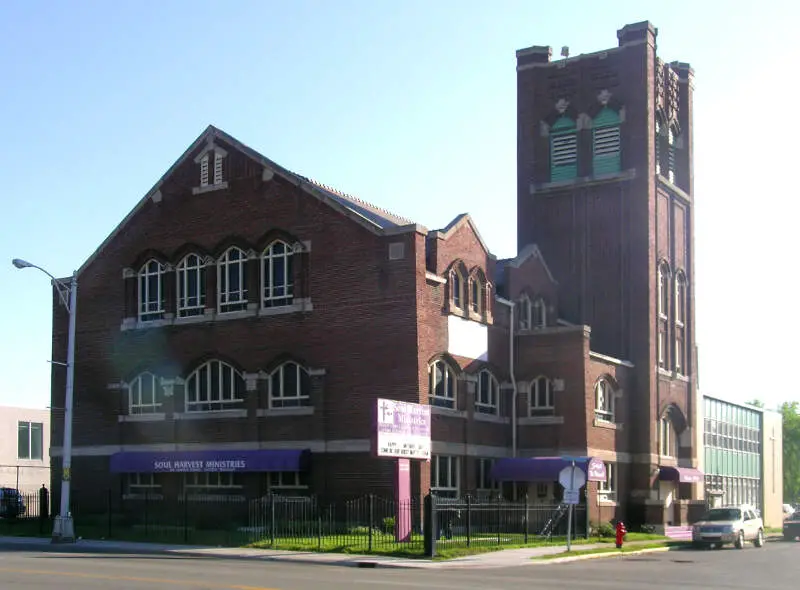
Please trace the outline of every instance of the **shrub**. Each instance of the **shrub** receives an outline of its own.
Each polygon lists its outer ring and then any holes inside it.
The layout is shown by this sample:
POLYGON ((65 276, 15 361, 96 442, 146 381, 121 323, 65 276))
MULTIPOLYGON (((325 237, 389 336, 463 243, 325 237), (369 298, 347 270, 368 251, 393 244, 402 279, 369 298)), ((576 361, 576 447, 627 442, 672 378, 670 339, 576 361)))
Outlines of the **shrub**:
POLYGON ((599 537, 614 537, 616 533, 615 528, 610 522, 603 522, 598 525, 596 531, 596 535, 599 537))
POLYGON ((383 532, 388 535, 394 534, 395 530, 395 517, 385 517, 382 522, 383 528, 383 532))

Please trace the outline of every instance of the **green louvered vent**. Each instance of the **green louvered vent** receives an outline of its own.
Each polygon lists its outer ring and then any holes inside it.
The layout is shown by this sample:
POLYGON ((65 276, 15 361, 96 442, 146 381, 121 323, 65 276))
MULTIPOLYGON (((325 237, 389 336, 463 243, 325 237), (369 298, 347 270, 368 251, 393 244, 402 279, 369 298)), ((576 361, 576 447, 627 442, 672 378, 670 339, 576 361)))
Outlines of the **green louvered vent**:
POLYGON ((618 114, 606 106, 595 118, 593 124, 594 128, 593 135, 593 170, 595 175, 616 173, 621 170, 620 143, 620 120, 618 114))
POLYGON ((575 179, 577 175, 577 139, 575 123, 567 117, 560 117, 551 128, 551 182, 575 179))

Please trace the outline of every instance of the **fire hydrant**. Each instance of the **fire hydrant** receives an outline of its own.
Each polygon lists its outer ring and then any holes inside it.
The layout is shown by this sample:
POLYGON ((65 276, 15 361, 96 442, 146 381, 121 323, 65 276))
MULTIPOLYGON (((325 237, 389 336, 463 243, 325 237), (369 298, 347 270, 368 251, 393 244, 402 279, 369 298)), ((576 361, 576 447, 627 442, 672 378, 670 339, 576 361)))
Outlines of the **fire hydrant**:
POLYGON ((622 548, 624 539, 627 532, 627 530, 623 522, 619 521, 616 525, 616 548, 622 548))

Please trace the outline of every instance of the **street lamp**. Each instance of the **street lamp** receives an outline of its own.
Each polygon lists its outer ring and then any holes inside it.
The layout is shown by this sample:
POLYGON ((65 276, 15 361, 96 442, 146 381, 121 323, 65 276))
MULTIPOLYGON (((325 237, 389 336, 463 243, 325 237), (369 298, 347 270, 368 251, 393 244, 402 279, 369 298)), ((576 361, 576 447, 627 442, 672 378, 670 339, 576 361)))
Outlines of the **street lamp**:
POLYGON ((12 263, 17 269, 32 268, 37 269, 49 276, 56 288, 61 302, 69 313, 68 345, 66 367, 67 371, 64 413, 64 426, 60 512, 54 519, 52 542, 75 542, 74 525, 70 509, 70 492, 72 441, 72 424, 75 336, 76 324, 77 282, 77 272, 73 272, 69 285, 57 279, 50 273, 43 268, 21 259, 13 259, 12 263))

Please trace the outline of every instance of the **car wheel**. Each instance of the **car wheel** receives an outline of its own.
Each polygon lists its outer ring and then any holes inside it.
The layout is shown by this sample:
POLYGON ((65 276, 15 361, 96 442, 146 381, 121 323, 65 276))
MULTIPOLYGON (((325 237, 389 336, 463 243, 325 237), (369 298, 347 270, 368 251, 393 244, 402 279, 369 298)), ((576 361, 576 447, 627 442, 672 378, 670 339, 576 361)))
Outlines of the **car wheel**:
POLYGON ((738 549, 744 549, 745 543, 744 535, 743 531, 739 531, 735 543, 735 547, 738 549))
POLYGON ((758 548, 759 548, 763 547, 765 542, 764 533, 762 529, 759 529, 755 539, 754 542, 754 546, 758 548))

